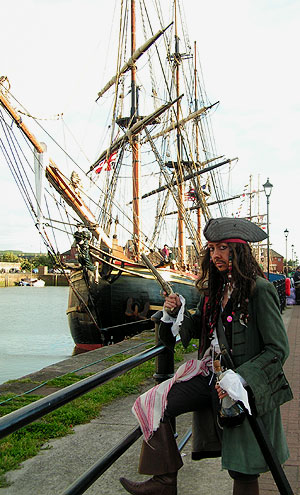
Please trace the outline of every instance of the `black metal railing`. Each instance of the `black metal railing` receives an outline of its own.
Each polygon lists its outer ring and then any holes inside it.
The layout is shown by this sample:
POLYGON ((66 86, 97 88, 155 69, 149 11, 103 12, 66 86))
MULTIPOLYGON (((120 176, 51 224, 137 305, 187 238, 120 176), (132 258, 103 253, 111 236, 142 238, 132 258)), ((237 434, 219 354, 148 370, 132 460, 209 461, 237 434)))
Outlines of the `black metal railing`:
MULTIPOLYGON (((49 413, 85 394, 94 388, 100 386, 149 360, 154 357, 157 357, 156 366, 156 372, 155 377, 157 382, 160 382, 174 374, 174 353, 162 344, 159 343, 153 347, 134 356, 105 370, 95 374, 50 395, 36 401, 22 408, 12 412, 0 419, 0 438, 3 438, 49 413)), ((112 450, 107 453, 100 459, 68 488, 62 495, 78 495, 83 493, 116 461, 142 434, 140 427, 137 427, 120 441, 112 450)), ((179 445, 181 451, 191 435, 191 429, 181 441, 179 445)))
POLYGON ((107 453, 92 466, 84 473, 71 485, 64 491, 62 495, 79 495, 85 492, 117 459, 130 447, 135 443, 142 434, 140 427, 136 427, 132 432, 125 437, 112 449, 107 453))
MULTIPOLYGON (((78 479, 64 491, 62 495, 79 495, 85 492, 107 469, 139 438, 142 434, 140 427, 137 427, 125 437, 110 451, 98 461, 78 479)), ((192 428, 190 428, 178 444, 179 451, 182 450, 192 435, 192 428)))
POLYGON ((72 401, 77 398, 85 394, 94 388, 99 386, 114 378, 115 378, 136 367, 152 358, 164 353, 168 355, 170 351, 163 345, 159 344, 154 347, 113 366, 90 377, 83 379, 79 382, 68 386, 63 389, 56 392, 22 408, 8 414, 0 419, 0 439, 10 434, 24 426, 72 401))

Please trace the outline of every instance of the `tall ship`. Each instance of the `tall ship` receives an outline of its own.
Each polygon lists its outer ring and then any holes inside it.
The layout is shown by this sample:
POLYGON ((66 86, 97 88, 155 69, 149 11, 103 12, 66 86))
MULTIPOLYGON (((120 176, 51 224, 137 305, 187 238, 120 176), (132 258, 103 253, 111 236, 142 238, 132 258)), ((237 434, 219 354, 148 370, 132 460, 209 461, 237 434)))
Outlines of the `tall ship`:
MULTIPOLYGON (((210 118, 220 102, 210 102, 205 91, 196 42, 191 42, 184 22, 183 3, 177 0, 158 2, 149 10, 144 1, 120 1, 115 48, 108 48, 113 59, 111 76, 96 95, 91 95, 106 113, 106 124, 103 128, 102 148, 91 161, 82 163, 66 152, 63 161, 55 159, 57 141, 51 141, 51 157, 48 134, 40 124, 35 132, 31 132, 36 120, 21 106, 14 94, 8 77, 0 77, 1 129, 1 150, 29 212, 50 256, 55 259, 56 265, 69 281, 68 321, 77 353, 118 342, 145 329, 153 328, 152 314, 162 307, 163 299, 159 285, 140 257, 144 252, 165 280, 169 282, 174 290, 185 297, 189 309, 196 308, 199 293, 195 287, 202 247, 201 233, 204 223, 212 216, 228 215, 222 179, 236 159, 217 154, 210 118), (66 174, 63 164, 67 160, 73 171, 66 174), (74 259, 63 254, 67 245, 74 259)), ((58 145, 60 157, 62 147, 58 145)))

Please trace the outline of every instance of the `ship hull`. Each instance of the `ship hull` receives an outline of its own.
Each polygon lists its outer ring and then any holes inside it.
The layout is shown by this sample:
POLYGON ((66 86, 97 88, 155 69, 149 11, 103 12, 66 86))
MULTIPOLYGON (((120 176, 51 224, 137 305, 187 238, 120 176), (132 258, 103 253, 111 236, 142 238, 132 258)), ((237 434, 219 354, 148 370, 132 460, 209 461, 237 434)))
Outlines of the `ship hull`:
MULTIPOLYGON (((146 270, 138 269, 136 275, 123 273, 111 283, 101 278, 98 282, 87 280, 82 270, 71 276, 71 281, 68 307, 67 311, 70 330, 76 347, 75 352, 83 352, 121 341, 125 338, 139 333, 144 330, 154 328, 154 322, 149 320, 153 314, 162 308, 163 300, 160 287, 156 280, 146 270)), ((195 278, 192 274, 185 276, 174 270, 169 270, 160 272, 170 282, 173 290, 183 295, 186 299, 188 309, 195 309, 199 299, 199 293, 195 286, 195 278)))

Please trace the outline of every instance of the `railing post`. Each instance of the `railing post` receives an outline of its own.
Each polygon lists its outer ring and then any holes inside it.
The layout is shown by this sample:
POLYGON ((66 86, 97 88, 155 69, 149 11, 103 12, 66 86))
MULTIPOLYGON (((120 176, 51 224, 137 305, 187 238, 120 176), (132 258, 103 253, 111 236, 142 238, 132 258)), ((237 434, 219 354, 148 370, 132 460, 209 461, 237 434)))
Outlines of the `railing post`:
MULTIPOLYGON (((157 385, 168 379, 173 377, 174 373, 174 353, 170 348, 165 347, 164 351, 156 357, 156 371, 154 377, 157 385)), ((158 331, 160 320, 152 318, 155 323, 155 341, 157 346, 159 342, 159 338, 158 331)), ((170 422, 172 426, 174 432, 175 438, 177 437, 176 428, 176 417, 170 418, 170 422)))
MULTIPOLYGON (((164 351, 156 357, 156 371, 154 375, 155 380, 157 384, 158 384, 168 379, 173 377, 174 373, 174 352, 166 347, 164 351)), ((158 332, 159 322, 155 319, 155 340, 157 345, 159 341, 158 332)))

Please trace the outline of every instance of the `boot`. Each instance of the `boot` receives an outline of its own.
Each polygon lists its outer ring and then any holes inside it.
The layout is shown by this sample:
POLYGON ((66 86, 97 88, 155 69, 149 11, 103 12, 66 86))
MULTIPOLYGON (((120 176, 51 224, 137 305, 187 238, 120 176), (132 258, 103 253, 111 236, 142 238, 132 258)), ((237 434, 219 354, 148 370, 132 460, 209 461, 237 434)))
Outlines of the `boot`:
POLYGON ((127 492, 133 495, 177 495, 177 472, 163 475, 155 475, 151 478, 144 482, 135 482, 128 480, 125 478, 120 478, 120 482, 127 492))
POLYGON ((233 495, 259 495, 259 490, 258 479, 253 480, 249 481, 243 480, 234 480, 233 489, 233 495))
POLYGON ((161 423, 157 431, 156 430, 147 444, 144 440, 143 442, 140 456, 139 467, 139 473, 144 474, 155 475, 145 482, 132 482, 124 478, 120 478, 120 482, 127 491, 134 495, 177 495, 177 472, 183 465, 182 459, 169 421, 167 420, 161 423))
POLYGON ((184 465, 179 451, 177 445, 171 425, 168 419, 163 422, 161 422, 159 428, 154 433, 148 444, 143 440, 141 451, 138 470, 140 474, 161 475, 168 473, 175 473, 184 465))

